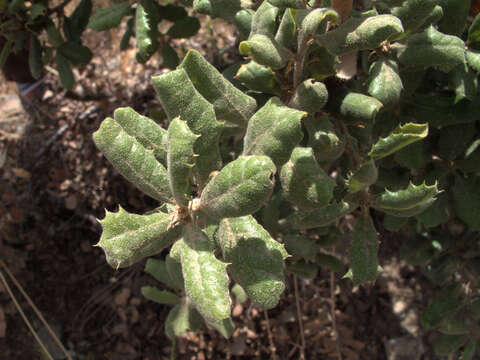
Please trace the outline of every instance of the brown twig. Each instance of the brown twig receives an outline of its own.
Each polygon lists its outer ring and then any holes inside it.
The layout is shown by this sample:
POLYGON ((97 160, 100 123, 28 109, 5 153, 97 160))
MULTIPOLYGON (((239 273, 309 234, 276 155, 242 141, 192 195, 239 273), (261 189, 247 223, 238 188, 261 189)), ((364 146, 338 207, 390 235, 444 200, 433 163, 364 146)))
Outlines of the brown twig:
POLYGON ((269 319, 267 310, 264 310, 265 317, 266 323, 267 332, 269 340, 269 344, 271 352, 271 358, 272 360, 276 360, 277 359, 276 354, 276 348, 274 343, 273 336, 271 331, 269 319))
POLYGON ((302 316, 302 312, 300 306, 299 296, 298 285, 298 280, 296 275, 293 275, 294 286, 297 315, 300 333, 301 340, 300 355, 300 360, 305 360, 305 352, 306 344, 304 332, 302 316))

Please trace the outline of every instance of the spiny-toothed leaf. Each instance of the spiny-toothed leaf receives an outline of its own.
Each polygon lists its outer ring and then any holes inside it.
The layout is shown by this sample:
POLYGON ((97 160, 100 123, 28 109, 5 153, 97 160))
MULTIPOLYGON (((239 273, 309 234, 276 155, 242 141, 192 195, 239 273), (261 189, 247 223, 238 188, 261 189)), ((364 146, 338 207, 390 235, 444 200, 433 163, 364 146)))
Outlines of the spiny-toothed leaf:
POLYGON ((468 336, 464 335, 441 335, 436 341, 434 347, 434 351, 436 355, 441 356, 446 356, 452 353, 457 350, 469 340, 468 336))
POLYGON ((466 53, 466 58, 469 66, 478 73, 480 73, 480 51, 478 50, 467 50, 466 53))
POLYGON ((251 32, 250 36, 256 34, 260 34, 265 35, 272 38, 274 37, 277 29, 277 18, 280 11, 278 7, 274 6, 267 1, 263 1, 254 14, 252 19, 251 32))
POLYGON ((379 243, 376 229, 369 214, 362 214, 357 220, 354 226, 352 237, 352 240, 349 251, 349 260, 352 273, 352 280, 355 285, 360 285, 368 282, 372 282, 376 280, 378 273, 378 267, 377 254, 379 243))
POLYGON ((328 100, 328 92, 326 86, 321 82, 316 82, 312 79, 308 79, 298 85, 290 101, 289 106, 293 108, 313 114, 320 111, 326 104, 328 100))
POLYGON ((439 293, 422 313, 422 324, 425 331, 431 330, 441 324, 445 319, 454 315, 462 304, 458 298, 461 289, 458 285, 454 284, 442 288, 439 293))
POLYGON ((348 190, 350 193, 354 193, 372 185, 377 181, 378 177, 378 171, 373 160, 370 160, 364 164, 357 170, 348 178, 348 190))
POLYGON ((130 1, 123 1, 119 3, 111 5, 107 8, 98 9, 90 18, 88 25, 88 27, 94 30, 99 31, 107 30, 111 28, 115 27, 119 25, 123 17, 129 12, 130 8, 130 1))
POLYGON ((379 210, 391 215, 402 217, 408 217, 416 215, 422 212, 427 208, 435 201, 439 191, 436 184, 429 186, 424 183, 416 186, 411 182, 406 189, 392 192, 387 189, 383 193, 376 196, 372 204, 375 209, 379 210))
POLYGON ((170 254, 165 257, 165 263, 166 271, 171 280, 174 285, 175 288, 182 289, 184 288, 184 280, 182 270, 181 262, 176 260, 175 260, 170 254))
POLYGON ((343 153, 345 149, 345 141, 336 135, 332 122, 326 117, 324 116, 319 118, 307 117, 304 122, 308 135, 308 144, 313 150, 317 161, 322 162, 332 162, 338 159, 343 153))
POLYGON ((368 123, 374 122, 377 114, 383 107, 383 104, 379 101, 376 98, 359 93, 349 91, 337 100, 333 102, 340 102, 338 110, 342 116, 348 120, 361 121, 368 123))
POLYGON ((135 26, 136 45, 138 49, 136 56, 137 61, 141 63, 146 63, 157 50, 159 46, 158 37, 158 19, 156 6, 157 4, 152 0, 142 0, 137 3, 135 26))
POLYGON ((114 268, 119 268, 129 266, 141 260, 146 257, 154 255, 172 244, 181 235, 181 227, 178 226, 170 228, 174 216, 160 212, 149 215, 141 215, 129 213, 120 207, 118 212, 106 212, 106 216, 103 220, 99 220, 103 229, 101 237, 98 244, 105 252, 108 263, 114 268))
POLYGON ((301 121, 307 114, 304 112, 289 108, 283 104, 279 98, 273 97, 260 109, 253 115, 249 122, 244 140, 244 144, 243 155, 265 155, 270 157, 278 168, 282 165, 287 162, 293 149, 303 138, 303 133, 301 129, 301 121))
POLYGON ((282 8, 305 9, 306 1, 302 0, 268 0, 269 3, 276 7, 281 8, 282 8))
POLYGON ((399 100, 403 87, 402 81, 399 75, 398 64, 393 60, 382 58, 372 64, 369 71, 368 90, 369 94, 380 101, 385 105, 395 104, 399 100))
POLYGON ((237 79, 246 87, 251 90, 262 92, 275 95, 281 93, 280 87, 275 78, 275 73, 269 68, 265 66, 259 64, 254 61, 251 61, 246 64, 241 65, 235 77, 237 79))
POLYGON ((172 305, 178 304, 180 302, 180 298, 175 294, 169 291, 161 290, 156 287, 152 286, 141 286, 141 292, 144 297, 152 301, 159 303, 159 304, 172 305))
POLYGON ((302 278, 302 279, 311 280, 315 279, 317 275, 318 271, 318 267, 317 265, 312 263, 308 263, 302 260, 299 261, 286 264, 286 270, 290 273, 294 274, 302 278))
POLYGON ((403 2, 402 6, 392 8, 391 13, 400 19, 406 32, 413 32, 422 26, 426 20, 429 15, 433 12, 435 7, 439 4, 440 0, 408 0, 403 2))
POLYGON ((242 39, 248 37, 251 31, 251 28, 253 16, 255 12, 251 9, 246 9, 238 11, 235 15, 234 20, 236 27, 240 34, 242 39))
POLYGON ((283 262, 288 256, 284 246, 273 239, 268 232, 250 215, 241 217, 223 219, 220 223, 218 237, 225 261, 230 263, 229 270, 234 280, 242 286, 251 300, 256 304, 267 309, 275 307, 278 303, 281 295, 285 289, 283 269, 283 262))
POLYGON ((336 256, 320 253, 322 254, 317 254, 316 258, 315 259, 315 263, 330 270, 334 272, 339 272, 343 270, 344 266, 343 262, 338 258, 336 256))
POLYGON ((200 155, 196 158, 194 171, 197 183, 202 189, 208 180, 210 173, 221 167, 221 160, 218 143, 222 127, 222 124, 216 120, 213 105, 208 102, 195 88, 184 69, 180 69, 158 76, 152 78, 153 85, 159 97, 163 107, 169 119, 172 120, 176 117, 179 117, 186 122, 193 133, 202 136, 195 142, 194 153, 200 155))
POLYGON ((308 210, 321 207, 327 205, 333 197, 333 190, 336 184, 323 170, 318 164, 315 159, 311 148, 296 147, 293 151, 289 161, 281 167, 280 178, 283 191, 286 199, 296 205, 301 209, 308 210))
POLYGON ((454 318, 450 318, 446 320, 445 320, 438 329, 442 334, 449 335, 456 335, 467 334, 471 332, 472 330, 472 326, 468 324, 463 321, 460 321, 454 318))
POLYGON ((245 291, 239 284, 235 284, 232 288, 231 291, 238 303, 243 303, 248 300, 248 296, 245 291))
POLYGON ((354 210, 356 206, 343 201, 339 203, 333 203, 324 207, 306 211, 298 211, 286 218, 285 223, 285 227, 291 227, 297 230, 303 230, 326 226, 354 210))
POLYGON ((139 114, 129 107, 122 107, 116 109, 114 113, 114 119, 123 129, 127 134, 133 137, 143 146, 148 150, 152 150, 155 157, 162 165, 167 166, 167 131, 164 129, 154 121, 147 117, 139 114))
POLYGON ((287 62, 293 58, 291 51, 278 43, 272 38, 266 35, 260 34, 254 34, 248 40, 240 42, 239 49, 240 53, 245 56, 250 56, 259 64, 268 66, 275 70, 281 69, 286 66, 287 62))
POLYGON ((188 38, 193 36, 197 33, 200 28, 200 22, 196 17, 192 17, 188 16, 175 22, 169 29, 166 34, 171 38, 175 39, 182 38, 188 38))
POLYGON ((428 134, 428 123, 424 124, 407 123, 399 126, 386 138, 380 138, 372 147, 369 153, 369 156, 374 159, 379 159, 389 155, 414 142, 424 139, 428 134))
POLYGON ((218 70, 206 61, 200 53, 194 50, 190 50, 185 57, 180 66, 185 70, 188 76, 199 93, 208 101, 213 104, 217 120, 222 121, 227 121, 231 123, 246 127, 248 121, 255 111, 257 106, 255 99, 245 94, 236 88, 227 80, 222 76, 218 70))
POLYGON ((192 194, 191 183, 192 169, 195 163, 194 144, 200 135, 195 135, 189 128, 186 122, 177 117, 170 124, 168 130, 168 142, 167 165, 170 189, 178 205, 185 208, 187 207, 192 194))
POLYGON ((183 289, 183 280, 179 288, 167 271, 166 261, 154 258, 148 258, 145 265, 144 271, 154 277, 158 281, 174 289, 183 289))
POLYGON ((100 149, 105 156, 122 175, 144 193, 159 201, 173 203, 172 195, 169 187, 167 171, 163 165, 157 161, 152 152, 144 148, 135 138, 131 136, 112 118, 106 118, 102 123, 100 127, 93 135, 96 146, 100 149))
POLYGON ((471 0, 446 0, 443 4, 443 11, 444 15, 439 25, 440 31, 444 33, 458 36, 462 36, 466 26, 470 8, 471 4, 471 0))
POLYGON ((444 34, 438 31, 432 26, 423 32, 409 37, 404 47, 399 47, 397 53, 399 61, 406 67, 417 69, 422 69, 430 67, 435 67, 444 72, 448 72, 456 66, 465 62, 465 54, 464 43, 459 37, 444 34))
POLYGON ((474 98, 477 93, 477 74, 469 68, 468 64, 461 64, 456 66, 453 70, 449 72, 449 81, 450 85, 455 91, 456 96, 455 101, 457 102, 462 100, 466 98, 470 100, 474 98))
POLYGON ((56 50, 61 52, 63 56, 69 60, 72 64, 79 65, 85 65, 89 63, 93 55, 89 48, 78 43, 74 41, 69 41, 64 43, 56 50))
POLYGON ((57 51, 55 55, 55 57, 57 68, 61 82, 62 86, 67 89, 70 90, 72 89, 75 81, 75 78, 70 65, 65 57, 58 51, 57 51))
POLYGON ((274 39, 278 44, 287 48, 291 48, 293 46, 296 34, 297 34, 297 23, 295 17, 295 10, 291 9, 286 9, 283 15, 276 33, 274 39))
POLYGON ((185 291, 188 297, 202 316, 210 323, 218 323, 225 319, 229 318, 230 314, 231 300, 229 294, 229 280, 226 269, 227 264, 217 259, 212 251, 210 242, 205 234, 199 229, 191 225, 186 225, 183 238, 177 242, 180 243, 182 270, 185 282, 185 291))
POLYGON ((175 341, 175 337, 177 337, 185 333, 190 330, 195 331, 200 328, 202 323, 202 319, 199 313, 185 301, 183 301, 171 309, 165 321, 165 332, 167 336, 171 341, 175 341))
POLYGON ((470 27, 469 28, 468 33, 467 44, 471 44, 473 43, 480 42, 480 14, 477 14, 470 27))
POLYGON ((226 165, 206 186, 201 195, 199 209, 214 219, 221 219, 227 217, 235 217, 242 216, 254 213, 260 209, 266 202, 272 193, 274 185, 274 176, 276 169, 272 161, 266 156, 243 156, 226 165))
POLYGON ((325 46, 332 54, 341 55, 356 50, 361 50, 374 49, 380 46, 381 43, 396 36, 397 35, 403 33, 403 29, 401 21, 397 17, 386 14, 384 15, 353 17, 349 19, 343 24, 336 29, 316 37, 317 41, 321 46, 325 46))
POLYGON ((460 357, 459 360, 472 360, 474 357, 476 350, 476 344, 473 340, 469 340, 467 344, 466 344, 460 357))
POLYGON ((455 184, 453 188, 453 193, 456 215, 469 226, 472 231, 480 230, 480 181, 477 177, 473 177, 464 178, 459 175, 455 176, 455 184))
POLYGON ((320 246, 311 239, 301 235, 286 235, 283 239, 287 252, 295 258, 302 258, 307 260, 311 260, 315 259, 316 254, 320 251, 320 246))
POLYGON ((30 39, 28 61, 29 59, 29 65, 30 71, 32 75, 35 79, 39 79, 42 76, 43 72, 42 49, 40 42, 36 36, 32 36, 30 39))

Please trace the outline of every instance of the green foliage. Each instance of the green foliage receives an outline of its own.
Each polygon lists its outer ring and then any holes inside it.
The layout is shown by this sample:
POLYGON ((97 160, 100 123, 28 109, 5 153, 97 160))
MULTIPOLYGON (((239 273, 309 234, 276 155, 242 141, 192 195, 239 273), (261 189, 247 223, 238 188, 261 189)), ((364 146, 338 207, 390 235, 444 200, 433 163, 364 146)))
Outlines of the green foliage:
MULTIPOLYGON (((230 309, 229 278, 235 280, 234 295, 268 309, 277 305, 285 288, 285 270, 306 279, 315 279, 319 267, 342 273, 347 262, 334 253, 345 246, 350 270, 344 277, 351 278, 355 286, 374 282, 381 270, 377 256, 383 234, 379 230, 404 231, 407 237, 400 254, 408 263, 424 267, 426 276, 443 289, 422 314, 423 329, 443 332, 435 349, 439 355, 458 354, 457 358, 472 359, 478 344, 471 324, 479 318, 477 293, 470 291, 478 285, 471 275, 480 273, 478 250, 480 201, 478 187, 479 141, 478 114, 480 58, 479 16, 470 24, 466 18, 467 0, 432 0, 376 1, 339 24, 339 13, 318 3, 292 0, 254 2, 244 1, 198 0, 181 2, 196 12, 222 18, 237 25, 239 52, 249 58, 230 65, 223 74, 196 51, 190 50, 181 61, 172 54, 161 38, 164 65, 177 69, 151 79, 168 119, 168 130, 128 108, 117 109, 113 119, 107 117, 93 137, 98 147, 119 171, 139 189, 160 202, 172 204, 150 215, 106 214, 101 242, 106 244, 107 259, 114 267, 127 265, 172 246, 165 260, 148 260, 146 271, 181 294, 167 319, 166 332, 170 339, 196 327, 191 317, 200 314, 209 325, 228 338, 234 330, 230 309), (352 57, 354 77, 345 76, 345 59, 352 57), (137 237, 125 237, 127 231, 138 233, 137 237), (146 244, 140 251, 133 243, 146 244)), ((156 21, 174 21, 166 36, 190 21, 187 12, 175 5, 157 5, 156 21)), ((172 295, 149 289, 146 296, 161 302, 174 302, 172 295)))

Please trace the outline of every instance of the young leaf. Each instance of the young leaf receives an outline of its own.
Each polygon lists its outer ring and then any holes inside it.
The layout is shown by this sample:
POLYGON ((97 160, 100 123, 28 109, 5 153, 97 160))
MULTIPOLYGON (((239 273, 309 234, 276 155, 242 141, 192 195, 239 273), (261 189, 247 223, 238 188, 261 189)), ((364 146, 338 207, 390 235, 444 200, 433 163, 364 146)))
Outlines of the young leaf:
POLYGON ((354 193, 372 185, 377 181, 378 177, 378 171, 373 160, 370 160, 364 164, 349 177, 348 182, 348 190, 350 193, 354 193))
POLYGON ((281 168, 280 177, 282 187, 286 199, 296 205, 301 209, 308 210, 324 206, 328 204, 333 196, 333 190, 336 184, 323 170, 318 164, 315 159, 311 148, 296 147, 293 151, 290 160, 281 168))
POLYGON ((179 117, 186 122, 191 131, 196 134, 202 136, 195 142, 194 153, 200 155, 196 158, 194 171, 197 183, 202 189, 208 180, 210 173, 221 167, 221 160, 218 143, 222 126, 215 118, 214 108, 195 88, 184 69, 179 69, 163 75, 157 76, 152 78, 153 85, 159 97, 163 107, 170 120, 179 117))
POLYGON ((226 121, 246 128, 248 121, 255 111, 257 106, 255 99, 245 94, 236 88, 227 80, 211 65, 205 60, 201 54, 194 50, 190 50, 185 57, 180 66, 185 70, 188 76, 199 93, 214 106, 215 114, 218 121, 226 121))
POLYGON ((185 280, 185 290, 188 297, 193 303, 201 315, 210 323, 218 323, 225 319, 229 319, 231 303, 228 286, 229 280, 226 269, 227 265, 216 258, 211 249, 210 243, 206 235, 200 229, 188 224, 185 228, 183 240, 178 241, 181 245, 181 259, 183 275, 185 280))
POLYGON ((379 159, 387 156, 412 143, 426 138, 428 134, 428 123, 424 124, 407 123, 399 126, 386 138, 380 138, 372 147, 368 155, 374 159, 379 159))
POLYGON ((420 185, 416 186, 411 182, 406 189, 395 192, 391 192, 387 188, 384 193, 375 196, 372 205, 375 209, 382 211, 388 214, 400 217, 410 217, 421 213, 433 203, 439 193, 436 182, 434 185, 429 186, 424 183, 420 185))
POLYGON ((159 303, 159 304, 172 305, 178 304, 180 302, 180 298, 175 294, 169 291, 161 290, 156 287, 152 286, 141 286, 141 292, 144 297, 152 301, 159 303))
POLYGON ((88 25, 88 27, 94 30, 99 31, 103 31, 118 26, 125 15, 127 15, 130 10, 130 1, 123 1, 119 3, 111 5, 107 8, 98 9, 90 18, 88 25))
POLYGON ((159 201, 173 203, 172 195, 169 187, 167 171, 163 165, 156 160, 152 152, 145 149, 140 142, 130 135, 112 118, 106 118, 102 123, 99 129, 93 134, 93 138, 97 147, 102 151, 105 156, 121 174, 138 188, 146 194, 159 201))
POLYGON ((200 314, 184 300, 179 304, 175 305, 170 311, 165 321, 165 332, 167 336, 171 341, 175 341, 175 337, 177 337, 185 333, 190 330, 195 331, 201 327, 202 321, 200 314))
POLYGON ((167 165, 170 188, 177 204, 182 207, 187 208, 191 196, 191 181, 192 169, 195 163, 194 144, 200 135, 195 135, 188 127, 186 122, 177 117, 170 124, 168 131, 168 142, 167 165))
POLYGON ((298 211, 287 217, 285 221, 285 226, 298 230, 303 230, 326 226, 354 210, 356 206, 343 201, 339 203, 333 203, 324 207, 306 211, 298 211))
POLYGON ((273 97, 260 109, 253 115, 249 122, 244 140, 244 144, 243 155, 265 155, 270 157, 278 168, 288 160, 294 147, 302 140, 303 136, 301 129, 301 120, 307 113, 286 107, 277 97, 273 97))
POLYGON ((380 46, 381 43, 394 37, 399 34, 403 33, 403 29, 401 21, 395 16, 385 14, 385 15, 353 17, 349 19, 343 24, 336 29, 315 37, 317 41, 321 46, 325 46, 332 54, 340 55, 357 50, 363 50, 374 49, 380 46))
POLYGON ((378 273, 378 267, 377 254, 379 241, 378 240, 377 232, 374 226, 371 218, 369 214, 362 214, 358 219, 353 229, 352 240, 349 251, 349 258, 352 274, 352 278, 354 285, 359 285, 368 282, 372 282, 376 280, 378 273))
POLYGON ((385 105, 395 104, 400 98, 403 87, 402 81, 399 75, 398 65, 395 61, 385 58, 381 58, 372 64, 369 71, 368 90, 369 94, 380 101, 385 105))
POLYGON ((312 79, 308 79, 298 85, 290 101, 289 106, 293 108, 313 114, 320 111, 326 104, 328 100, 328 92, 326 86, 320 82, 316 82, 312 79))
POLYGON ((167 166, 167 131, 164 129, 154 121, 147 117, 139 114, 129 107, 122 107, 116 109, 114 112, 114 119, 123 129, 127 134, 133 137, 143 146, 148 150, 152 150, 155 157, 162 165, 167 166))
POLYGON ((144 0, 137 3, 135 26, 136 45, 138 49, 136 56, 137 61, 141 63, 146 63, 157 50, 159 46, 158 37, 158 19, 156 6, 157 4, 152 0, 144 0))
POLYGON ((383 108, 383 104, 375 98, 359 93, 349 91, 342 97, 334 101, 336 102, 340 101, 339 111, 342 116, 349 120, 361 121, 371 123, 375 120, 377 113, 383 108))
POLYGON ((266 156, 243 156, 226 165, 206 186, 201 195, 199 209, 211 217, 217 219, 242 216, 254 213, 260 209, 268 199, 273 191, 274 181, 274 176, 276 169, 272 161, 266 156))
POLYGON ((170 228, 173 216, 161 212, 148 215, 140 215, 129 213, 120 207, 118 212, 106 212, 105 218, 99 221, 102 226, 103 230, 98 246, 102 247, 106 255, 107 261, 112 267, 116 269, 129 266, 147 257, 154 255, 172 244, 181 235, 181 227, 176 227, 170 228))
POLYGON ((57 51, 56 53, 56 57, 55 57, 57 68, 60 78, 63 87, 69 90, 71 90, 73 87, 75 80, 74 75, 70 66, 70 65, 67 60, 61 53, 62 52, 57 51))
POLYGON ((253 60, 262 65, 268 66, 275 70, 279 70, 286 66, 287 62, 293 58, 293 54, 286 48, 279 44, 272 38, 268 36, 260 34, 254 34, 246 41, 242 41, 239 46, 240 53, 245 56, 251 56, 253 60))
POLYGON ((254 61, 251 61, 246 64, 242 65, 241 66, 235 76, 241 83, 249 89, 252 90, 274 95, 280 93, 280 87, 275 78, 275 73, 269 68, 265 66, 259 64, 254 61))
POLYGON ((237 301, 237 302, 242 303, 246 302, 248 300, 248 296, 245 291, 239 284, 236 284, 232 287, 231 292, 237 301))
POLYGON ((464 43, 459 37, 444 34, 438 31, 433 27, 429 27, 426 31, 408 37, 405 47, 399 47, 397 53, 399 61, 405 66, 410 68, 419 69, 431 67, 435 67, 444 72, 448 72, 456 66, 465 63, 465 54, 464 43))
POLYGON ((266 309, 274 308, 278 303, 281 295, 285 288, 283 269, 283 261, 289 256, 283 246, 272 238, 268 232, 250 215, 241 217, 223 219, 220 223, 218 237, 225 261, 231 264, 229 269, 234 280, 241 285, 251 300, 256 304, 266 309))
POLYGON ((32 36, 30 39, 29 50, 29 65, 30 71, 32 75, 35 79, 39 79, 42 76, 43 72, 42 49, 40 42, 36 36, 32 36))
POLYGON ((479 188, 480 180, 476 177, 472 177, 464 178, 459 175, 455 176, 455 184, 453 187, 453 195, 456 214, 461 220, 467 224, 472 231, 480 230, 480 186, 479 188))
POLYGON ((158 281, 174 289, 183 289, 183 280, 179 286, 175 283, 173 279, 167 271, 166 261, 154 258, 148 258, 145 265, 144 271, 154 277, 158 281))

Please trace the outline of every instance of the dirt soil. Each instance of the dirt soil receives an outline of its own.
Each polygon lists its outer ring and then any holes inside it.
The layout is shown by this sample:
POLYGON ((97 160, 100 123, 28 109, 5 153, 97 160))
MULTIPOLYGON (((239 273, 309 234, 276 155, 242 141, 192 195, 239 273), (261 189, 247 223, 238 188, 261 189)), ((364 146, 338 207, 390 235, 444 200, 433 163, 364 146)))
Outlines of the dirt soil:
MULTIPOLYGON (((160 118, 161 108, 150 82, 150 76, 164 72, 160 58, 154 58, 145 66, 135 63, 133 49, 118 53, 119 37, 116 32, 86 33, 87 40, 96 56, 86 68, 76 71, 77 83, 73 91, 63 91, 53 70, 47 73, 43 96, 23 110, 14 84, 1 81, 0 107, 0 256, 75 359, 169 359, 171 344, 164 334, 164 323, 169 307, 149 302, 140 295, 140 286, 155 283, 143 270, 144 262, 116 272, 108 266, 101 249, 93 247, 100 237, 101 229, 96 219, 104 216, 104 209, 115 210, 119 204, 129 211, 143 213, 155 207, 155 202, 141 193, 117 173, 92 143, 92 135, 104 118, 111 115, 116 107, 130 106, 141 113, 160 118)), ((306 359, 338 359, 339 348, 343 359, 387 359, 387 350, 399 339, 410 339, 423 359, 431 359, 427 338, 422 333, 418 323, 418 310, 427 303, 422 294, 430 289, 416 268, 399 263, 395 258, 402 238, 387 233, 380 250, 385 271, 371 287, 352 288, 351 281, 322 269, 314 280, 300 281, 296 296, 292 277, 288 278, 286 295, 277 308, 266 312, 248 303, 234 302, 233 316, 237 329, 230 340, 226 340, 210 329, 184 335, 178 342, 178 359, 300 359, 302 343, 299 314, 303 325, 306 359), (331 294, 335 300, 336 338, 332 320, 331 294)), ((5 287, 0 284, 0 359, 45 359, 5 287)), ((227 60, 208 56, 233 45, 232 31, 215 22, 202 30, 204 36, 174 43, 180 53, 194 47, 216 64, 224 65, 227 60)), ((46 331, 25 299, 9 280, 9 284, 22 309, 42 339, 51 344, 46 331)), ((64 358, 53 344, 48 349, 56 359, 64 358)))

